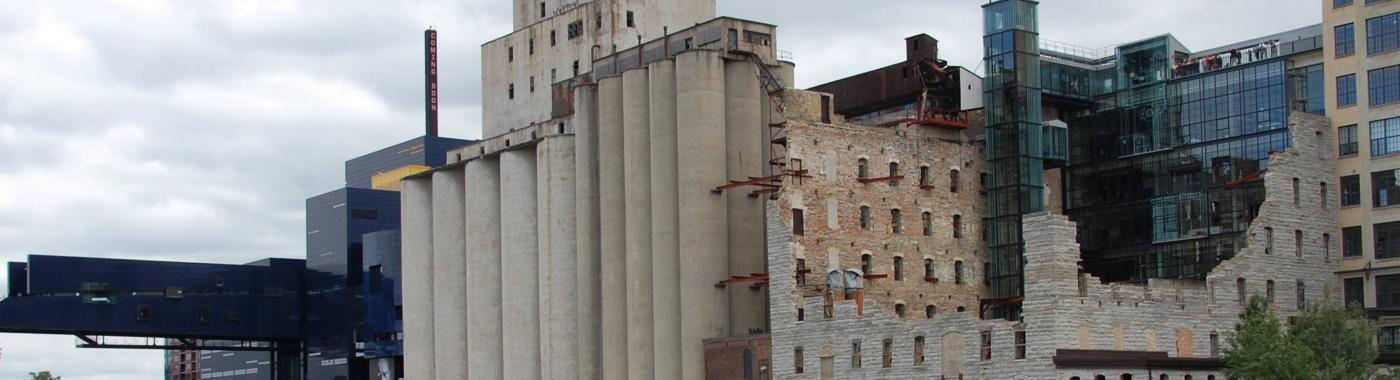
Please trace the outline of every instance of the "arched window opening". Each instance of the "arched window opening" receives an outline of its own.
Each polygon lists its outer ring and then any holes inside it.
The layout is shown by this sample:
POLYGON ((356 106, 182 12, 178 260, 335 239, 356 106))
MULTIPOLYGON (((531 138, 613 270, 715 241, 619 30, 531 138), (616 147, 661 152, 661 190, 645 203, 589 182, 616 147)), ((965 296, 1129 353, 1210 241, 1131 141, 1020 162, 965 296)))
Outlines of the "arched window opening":
POLYGON ((1295 230, 1294 236, 1295 238, 1295 251, 1297 257, 1303 257, 1303 232, 1300 230, 1295 230))
POLYGON ((897 209, 890 209, 891 219, 891 230, 893 234, 902 234, 902 217, 901 210, 897 209))
POLYGON ((871 264, 872 256, 869 254, 865 254, 861 256, 861 265, 862 272, 866 274, 870 274, 872 269, 872 262, 871 264))
POLYGON ((893 258, 894 276, 896 281, 904 281, 903 268, 903 258, 898 256, 893 258))
POLYGON ((932 259, 924 259, 924 266, 925 274, 924 276, 925 280, 930 280, 935 279, 935 270, 934 265, 932 259))
POLYGON ((923 236, 932 236, 933 229, 932 222, 932 217, 931 212, 923 212, 921 216, 922 224, 922 232, 923 236))
POLYGON ((961 238, 963 234, 962 233, 962 219, 961 215, 953 215, 953 234, 954 238, 961 238))
POLYGON ((916 336, 914 339, 914 365, 921 365, 925 360, 924 354, 925 348, 925 338, 922 336, 916 336))
POLYGON ((1300 205, 1300 179, 1295 176, 1292 180, 1292 190, 1293 202, 1295 206, 1300 205))
POLYGON ((949 187, 949 191, 953 193, 957 193, 959 188, 959 170, 955 169, 950 171, 949 176, 950 182, 949 187))
POLYGON ((1273 229, 1270 227, 1265 227, 1266 239, 1265 254, 1271 254, 1273 250, 1274 244, 1273 233, 1273 229))
POLYGON ((901 318, 905 318, 907 314, 907 306, 903 303, 897 303, 895 306, 895 310, 897 317, 901 318))
MULTIPOLYGON (((896 162, 889 162, 889 176, 894 177, 899 176, 899 164, 896 162)), ((890 180, 890 186, 894 187, 899 185, 897 180, 890 180)))
POLYGON ((955 267, 954 265, 955 275, 955 284, 960 285, 964 284, 964 266, 962 261, 955 261, 955 267))
POLYGON ((932 305, 927 305, 926 308, 925 312, 926 314, 926 318, 932 318, 936 315, 937 311, 936 310, 936 306, 932 305))
POLYGON ((860 158, 858 161, 858 166, 857 170, 858 178, 863 179, 868 178, 868 160, 864 158, 860 158))
POLYGON ((920 188, 926 190, 931 188, 930 177, 929 179, 930 170, 928 166, 921 166, 919 170, 919 184, 920 188))
POLYGON ((1243 278, 1237 278, 1236 285, 1237 283, 1237 300, 1240 306, 1244 306, 1247 301, 1247 297, 1246 280, 1243 278))
POLYGON ((1302 280, 1298 280, 1296 283, 1296 304, 1297 310, 1301 311, 1305 309, 1306 303, 1306 297, 1305 286, 1302 280))
POLYGON ((867 231, 870 230, 869 209, 869 206, 860 206, 859 210, 860 228, 867 231))
POLYGON ((1271 304, 1275 304, 1275 284, 1273 280, 1266 280, 1266 297, 1267 301, 1271 304))

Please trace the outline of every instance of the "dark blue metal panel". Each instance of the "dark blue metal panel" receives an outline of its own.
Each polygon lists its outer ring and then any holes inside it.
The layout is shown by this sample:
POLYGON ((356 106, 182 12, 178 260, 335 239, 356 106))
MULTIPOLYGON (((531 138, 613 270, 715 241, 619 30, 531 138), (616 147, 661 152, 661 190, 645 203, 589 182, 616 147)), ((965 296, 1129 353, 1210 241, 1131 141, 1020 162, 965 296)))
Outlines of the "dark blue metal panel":
POLYGON ((27 268, 31 286, 24 293, 0 301, 0 331, 28 333, 71 334, 77 333, 110 335, 250 340, 293 340, 299 338, 297 326, 301 314, 300 303, 302 260, 274 259, 263 265, 228 265, 51 256, 30 256, 27 268))
POLYGON ((333 379, 337 376, 346 376, 350 379, 362 378, 365 372, 354 368, 363 365, 363 360, 356 358, 356 342, 364 340, 355 334, 362 320, 363 234, 399 228, 399 192, 354 188, 343 188, 307 200, 307 251, 308 293, 307 298, 306 361, 308 378, 317 379, 333 379))
POLYGON ((402 302, 400 246, 401 238, 399 230, 386 230, 363 235, 365 276, 364 297, 365 316, 360 335, 365 342, 365 358, 372 358, 403 356, 401 308, 402 302))
POLYGON ((347 161, 345 166, 346 186, 353 188, 371 188, 371 177, 379 173, 410 165, 420 165, 434 167, 444 165, 447 151, 472 143, 472 140, 466 140, 426 136, 421 136, 347 161))

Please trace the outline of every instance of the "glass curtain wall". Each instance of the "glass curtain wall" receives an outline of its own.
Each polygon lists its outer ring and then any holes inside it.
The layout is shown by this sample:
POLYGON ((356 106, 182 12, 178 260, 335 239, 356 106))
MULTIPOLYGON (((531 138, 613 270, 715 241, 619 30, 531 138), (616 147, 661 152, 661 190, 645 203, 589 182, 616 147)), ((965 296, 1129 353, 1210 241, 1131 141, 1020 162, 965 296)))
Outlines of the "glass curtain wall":
POLYGON ((1023 294, 1021 215, 1044 210, 1044 195, 1043 132, 1041 120, 1040 64, 1036 2, 1024 0, 1000 0, 984 5, 985 25, 985 66, 987 70, 984 88, 987 131, 988 212, 986 224, 989 250, 988 263, 989 298, 997 300, 988 311, 988 317, 1014 319, 1019 315, 1019 306, 1009 301, 1023 294))

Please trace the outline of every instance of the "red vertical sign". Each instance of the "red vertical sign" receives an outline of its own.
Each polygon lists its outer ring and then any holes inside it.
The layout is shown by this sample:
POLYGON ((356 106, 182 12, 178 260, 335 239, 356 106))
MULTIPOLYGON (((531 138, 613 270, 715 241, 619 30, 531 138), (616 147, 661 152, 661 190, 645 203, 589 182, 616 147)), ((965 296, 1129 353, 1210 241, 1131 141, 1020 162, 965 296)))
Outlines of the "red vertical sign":
POLYGON ((426 120, 426 134, 429 136, 438 136, 438 97, 437 74, 437 45, 436 30, 429 29, 424 32, 425 44, 425 80, 426 120))

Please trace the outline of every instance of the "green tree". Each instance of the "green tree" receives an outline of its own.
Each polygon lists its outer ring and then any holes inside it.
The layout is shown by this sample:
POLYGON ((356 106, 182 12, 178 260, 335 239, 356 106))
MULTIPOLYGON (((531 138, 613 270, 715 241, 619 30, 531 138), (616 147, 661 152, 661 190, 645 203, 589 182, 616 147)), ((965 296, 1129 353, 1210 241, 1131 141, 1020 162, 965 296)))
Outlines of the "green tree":
POLYGON ((1274 312, 1270 309, 1268 301, 1257 294, 1251 297, 1236 326, 1236 331, 1227 337, 1228 347, 1225 351, 1224 356, 1226 367, 1225 372, 1232 378, 1248 380, 1261 379, 1314 379, 1313 373, 1317 365, 1317 360, 1311 350, 1289 335, 1274 312))
POLYGON ((1316 379, 1365 379, 1376 373, 1377 368, 1374 363, 1378 353, 1371 341, 1376 332, 1357 309, 1350 309, 1328 300, 1318 303, 1309 303, 1290 329, 1290 334, 1300 343, 1311 351, 1316 359, 1316 379))
POLYGON ((61 380, 61 377, 54 376, 48 371, 42 371, 35 373, 33 372, 29 373, 30 380, 61 380))

